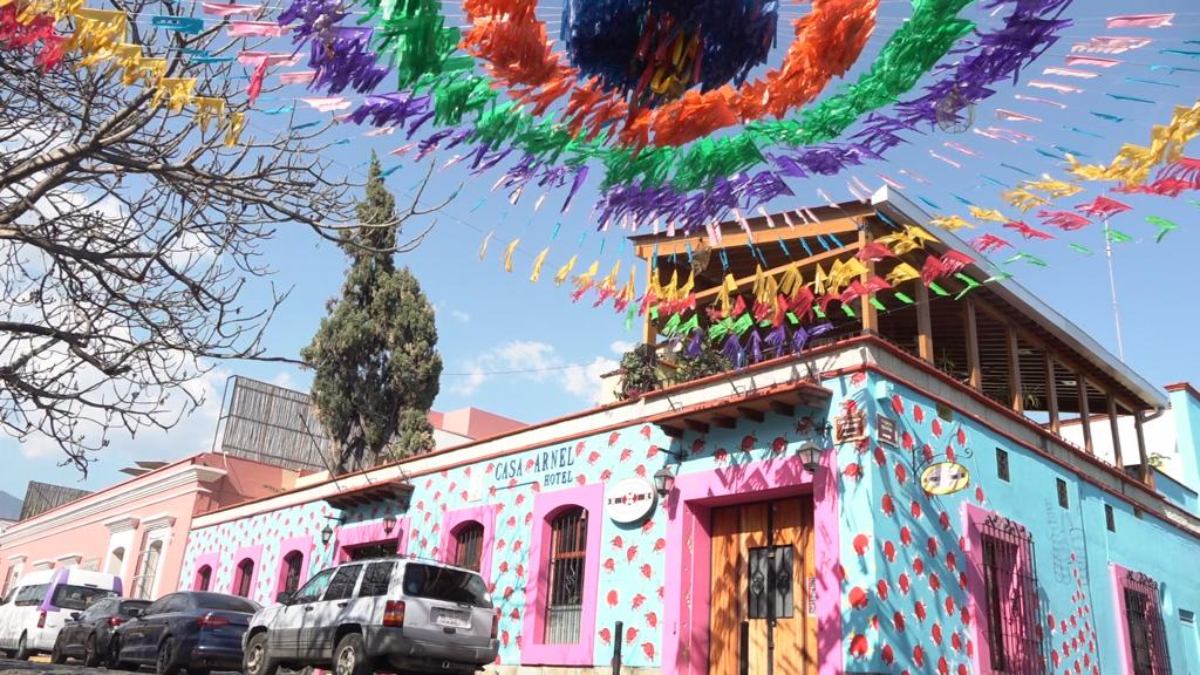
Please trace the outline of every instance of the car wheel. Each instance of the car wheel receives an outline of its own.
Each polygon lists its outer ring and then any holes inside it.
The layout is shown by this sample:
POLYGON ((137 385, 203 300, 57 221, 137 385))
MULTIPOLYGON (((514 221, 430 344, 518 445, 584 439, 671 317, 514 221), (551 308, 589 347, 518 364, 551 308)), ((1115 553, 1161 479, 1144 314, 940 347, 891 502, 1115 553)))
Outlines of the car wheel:
POLYGON ((119 639, 115 635, 110 637, 109 642, 109 647, 106 654, 105 665, 108 669, 127 670, 136 670, 137 666, 120 659, 120 646, 119 639))
POLYGON ((158 675, 179 675, 180 667, 176 661, 175 646, 173 638, 167 637, 160 646, 155 663, 155 670, 158 675))
POLYGON ((61 634, 56 638, 50 657, 51 664, 64 664, 67 659, 62 650, 62 638, 61 634))
POLYGON ((24 661, 29 659, 31 652, 28 648, 27 643, 27 635, 23 632, 19 639, 14 657, 15 659, 24 661))
POLYGON ((89 635, 85 643, 83 662, 85 667, 94 667, 98 666, 100 661, 96 634, 89 635))
POLYGON ((243 656, 243 672, 247 675, 276 675, 279 665, 277 661, 271 657, 267 648, 268 634, 264 631, 253 635, 248 642, 243 656))
POLYGON ((333 668, 334 675, 371 675, 373 669, 368 660, 365 651, 365 644, 361 634, 357 633, 349 633, 339 641, 335 650, 333 668))

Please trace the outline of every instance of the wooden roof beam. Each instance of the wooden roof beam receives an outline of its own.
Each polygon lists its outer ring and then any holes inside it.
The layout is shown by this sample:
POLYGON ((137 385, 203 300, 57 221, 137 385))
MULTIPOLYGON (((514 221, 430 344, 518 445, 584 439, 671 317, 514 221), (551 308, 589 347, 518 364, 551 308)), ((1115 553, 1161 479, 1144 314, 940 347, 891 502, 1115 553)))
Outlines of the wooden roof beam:
POLYGON ((788 241, 811 237, 857 232, 859 224, 850 218, 839 219, 798 226, 794 228, 783 226, 755 232, 752 237, 743 232, 724 234, 719 243, 707 241, 707 232, 688 237, 679 237, 668 241, 655 243, 639 243, 635 245, 635 253, 639 258, 646 259, 653 257, 656 248, 659 257, 687 252, 689 244, 694 252, 702 240, 716 252, 722 249, 736 248, 751 243, 757 246, 782 240, 788 241))

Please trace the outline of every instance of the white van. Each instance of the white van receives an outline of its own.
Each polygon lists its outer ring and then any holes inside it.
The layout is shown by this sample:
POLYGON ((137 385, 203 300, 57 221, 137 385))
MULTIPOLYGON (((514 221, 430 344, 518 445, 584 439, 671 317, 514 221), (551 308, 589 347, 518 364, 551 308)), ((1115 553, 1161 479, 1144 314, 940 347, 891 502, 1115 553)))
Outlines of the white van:
POLYGON ((120 578, 113 575, 71 567, 51 570, 37 570, 22 576, 0 604, 0 651, 23 660, 35 653, 50 652, 60 630, 73 613, 85 611, 92 602, 105 597, 120 596, 122 591, 120 578))

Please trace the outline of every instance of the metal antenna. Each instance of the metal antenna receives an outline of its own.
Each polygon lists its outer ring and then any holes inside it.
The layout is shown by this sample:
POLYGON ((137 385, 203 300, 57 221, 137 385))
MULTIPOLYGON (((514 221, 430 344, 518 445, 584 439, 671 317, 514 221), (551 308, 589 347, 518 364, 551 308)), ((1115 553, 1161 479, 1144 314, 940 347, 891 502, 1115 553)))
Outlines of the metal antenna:
POLYGON ((1109 276, 1111 297, 1116 333, 1116 338, 1119 358, 1124 362, 1125 358, 1116 283, 1115 278, 1115 267, 1112 243, 1108 218, 1104 218, 1105 246, 1109 276))

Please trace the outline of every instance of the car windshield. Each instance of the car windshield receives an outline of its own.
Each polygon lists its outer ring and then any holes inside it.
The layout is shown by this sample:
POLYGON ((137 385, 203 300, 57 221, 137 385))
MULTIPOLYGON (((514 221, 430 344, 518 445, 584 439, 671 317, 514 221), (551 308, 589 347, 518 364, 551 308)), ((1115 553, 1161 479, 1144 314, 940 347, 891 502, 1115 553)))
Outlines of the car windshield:
POLYGON ((215 593, 195 593, 197 606, 202 609, 249 613, 255 613, 259 608, 257 604, 239 597, 215 593))
POLYGON ((127 617, 132 616, 132 610, 143 610, 150 605, 150 601, 144 601, 134 600, 121 602, 118 611, 121 616, 127 617))
POLYGON ((406 595, 458 603, 462 603, 487 608, 492 606, 485 583, 479 575, 471 572, 445 567, 413 563, 409 563, 406 567, 404 577, 404 591, 406 595))
POLYGON ((86 609, 94 602, 103 598, 112 597, 117 594, 107 589, 70 585, 60 585, 55 590, 51 602, 53 606, 64 609, 81 611, 86 609))

